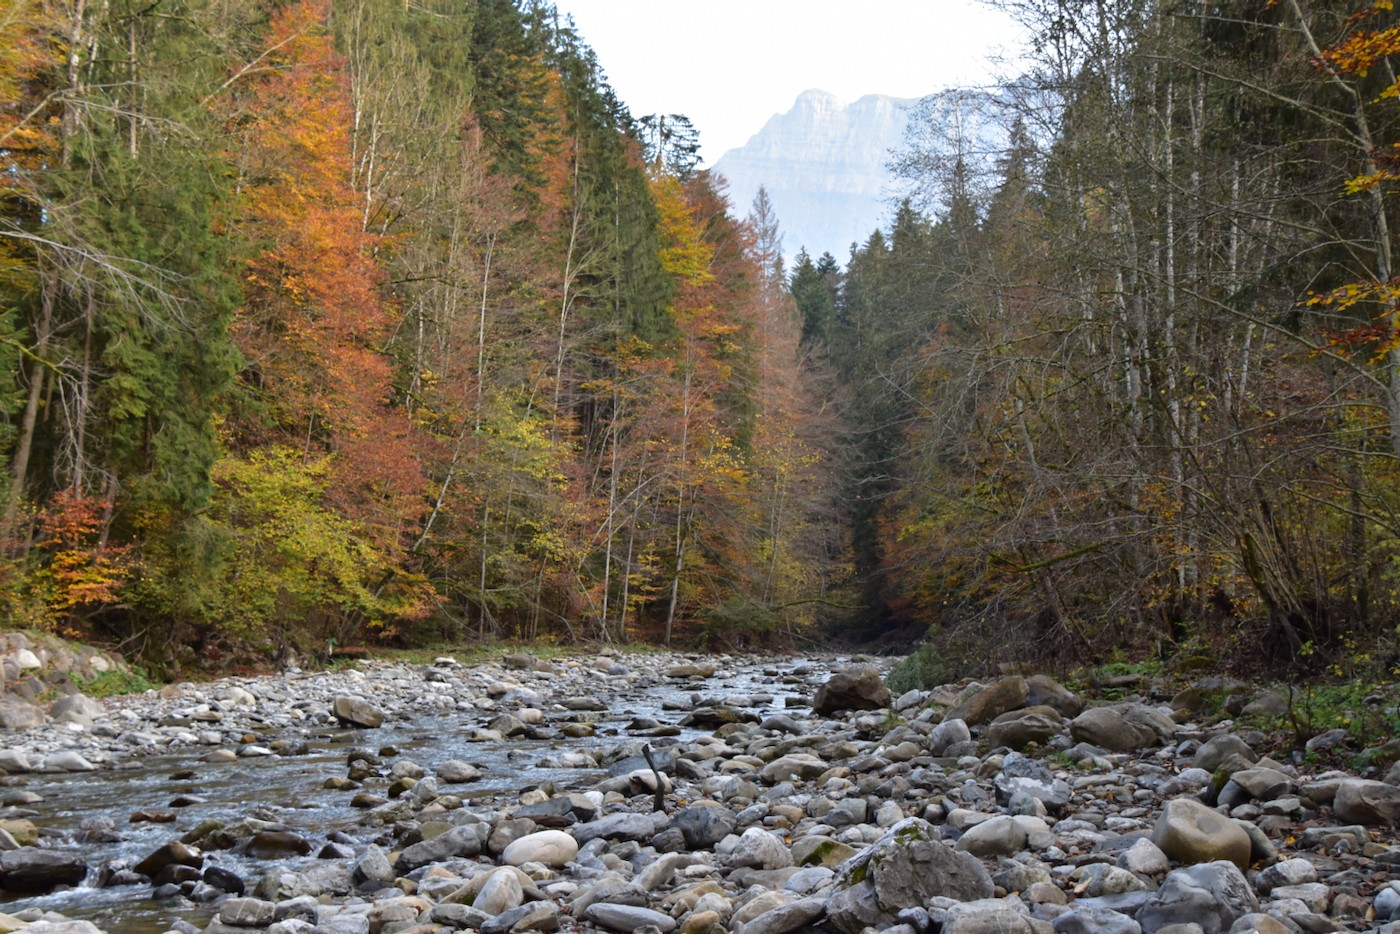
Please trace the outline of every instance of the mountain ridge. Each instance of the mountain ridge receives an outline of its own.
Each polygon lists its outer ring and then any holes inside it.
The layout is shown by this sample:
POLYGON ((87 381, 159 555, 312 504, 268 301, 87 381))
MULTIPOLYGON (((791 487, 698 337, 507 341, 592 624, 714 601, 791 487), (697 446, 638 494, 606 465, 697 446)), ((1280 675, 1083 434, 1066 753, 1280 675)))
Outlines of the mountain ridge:
POLYGON ((727 180, 735 213, 746 214, 760 186, 766 188, 784 234, 784 255, 789 261, 804 247, 813 257, 827 251, 842 259, 852 244, 863 242, 881 223, 894 185, 886 166, 892 151, 902 143, 909 116, 918 99, 870 93, 846 103, 832 93, 815 88, 800 93, 788 111, 774 115, 742 146, 728 151, 713 165, 713 171, 727 180))

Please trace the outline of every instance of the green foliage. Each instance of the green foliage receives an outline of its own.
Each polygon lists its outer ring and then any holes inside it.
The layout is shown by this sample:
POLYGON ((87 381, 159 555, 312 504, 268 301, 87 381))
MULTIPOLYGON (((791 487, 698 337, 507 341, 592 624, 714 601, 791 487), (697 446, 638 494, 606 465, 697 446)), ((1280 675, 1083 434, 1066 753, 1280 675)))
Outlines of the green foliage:
POLYGON ((332 457, 306 459, 285 447, 254 451, 246 457, 226 456, 213 472, 217 487, 208 519, 220 530, 222 541, 217 574, 209 582, 200 613, 203 623, 224 633, 246 639, 269 637, 290 642, 319 644, 330 637, 342 643, 359 634, 360 627, 381 630, 396 620, 412 616, 423 584, 401 576, 391 555, 376 552, 364 530, 329 507, 324 498, 332 465, 332 457))
POLYGON ((924 644, 907 656, 892 669, 886 679, 889 689, 897 695, 913 689, 927 690, 957 680, 961 675, 934 645, 924 644))
POLYGON ((115 669, 86 676, 76 673, 70 674, 70 679, 84 695, 94 698, 101 698, 142 693, 146 691, 158 689, 160 685, 150 679, 144 670, 136 666, 129 665, 126 671, 115 669))

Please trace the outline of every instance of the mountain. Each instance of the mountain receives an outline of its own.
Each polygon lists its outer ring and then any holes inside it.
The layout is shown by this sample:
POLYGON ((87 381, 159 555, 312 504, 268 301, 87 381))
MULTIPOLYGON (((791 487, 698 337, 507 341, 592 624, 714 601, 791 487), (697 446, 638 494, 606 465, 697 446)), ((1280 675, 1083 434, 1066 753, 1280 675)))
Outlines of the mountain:
POLYGON ((827 250, 843 263, 853 242, 864 242, 884 220, 891 179, 885 167, 891 151, 901 145, 910 110, 918 101, 871 94, 847 105, 828 92, 813 89, 801 93, 790 111, 773 116, 744 146, 726 152, 712 168, 727 179, 735 214, 746 215, 760 186, 766 187, 784 234, 784 253, 790 261, 803 246, 814 258, 827 250))

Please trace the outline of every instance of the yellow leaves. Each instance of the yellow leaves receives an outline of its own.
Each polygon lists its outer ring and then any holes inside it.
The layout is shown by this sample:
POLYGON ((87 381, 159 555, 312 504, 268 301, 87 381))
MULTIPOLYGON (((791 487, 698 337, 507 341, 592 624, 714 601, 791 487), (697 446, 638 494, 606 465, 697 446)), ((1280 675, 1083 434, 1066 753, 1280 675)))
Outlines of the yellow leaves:
POLYGON ((704 240, 704 230, 687 201, 679 180, 672 176, 663 175, 651 181, 652 196, 660 213, 660 226, 664 244, 658 255, 663 269, 686 286, 706 286, 715 280, 710 268, 714 258, 714 247, 704 240))

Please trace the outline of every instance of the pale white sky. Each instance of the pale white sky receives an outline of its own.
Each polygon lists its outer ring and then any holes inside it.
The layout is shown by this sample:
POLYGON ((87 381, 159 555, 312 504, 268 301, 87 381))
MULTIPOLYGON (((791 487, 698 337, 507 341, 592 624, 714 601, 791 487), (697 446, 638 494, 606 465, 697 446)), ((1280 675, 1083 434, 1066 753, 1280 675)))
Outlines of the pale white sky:
POLYGON ((987 59, 998 49, 1014 51, 1018 30, 1006 15, 974 0, 704 0, 554 0, 561 15, 571 14, 582 37, 596 52, 609 83, 636 117, 656 113, 685 113, 699 130, 704 162, 713 163, 728 150, 742 145, 774 114, 788 111, 801 91, 818 87, 848 102, 869 93, 917 98, 952 85, 984 84, 994 71, 987 59))

